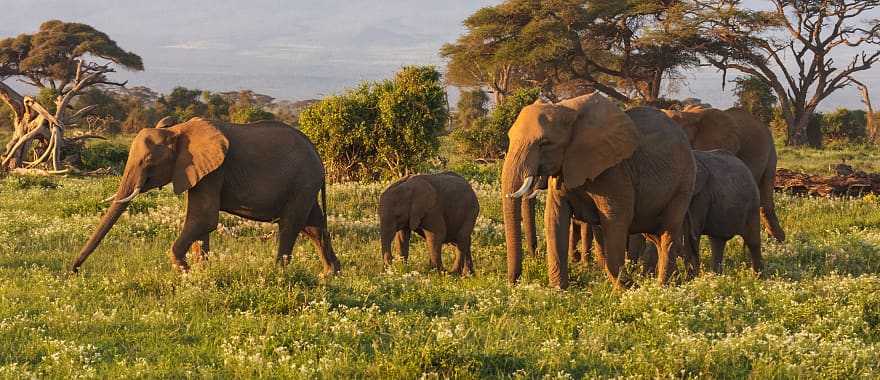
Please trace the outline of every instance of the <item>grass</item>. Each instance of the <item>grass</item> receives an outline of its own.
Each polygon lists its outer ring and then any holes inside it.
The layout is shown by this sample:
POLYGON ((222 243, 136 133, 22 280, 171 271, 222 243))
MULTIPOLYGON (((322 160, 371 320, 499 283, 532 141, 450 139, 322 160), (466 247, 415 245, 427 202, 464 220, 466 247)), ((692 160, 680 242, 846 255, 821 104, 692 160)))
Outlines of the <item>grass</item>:
MULTIPOLYGON (((451 167, 471 179, 481 200, 482 214, 473 240, 477 277, 463 279, 428 271, 423 239, 414 238, 409 266, 397 262, 390 272, 382 269, 375 206, 384 183, 332 185, 329 189, 333 243, 344 267, 341 276, 318 279, 320 267, 313 247, 301 238, 290 266, 283 269, 274 266, 274 226, 222 215, 220 228, 213 234, 211 259, 184 276, 171 270, 167 252, 179 229, 183 200, 168 190, 147 193, 138 198, 76 277, 65 270, 97 223, 105 206, 97 202, 113 192, 118 178, 41 178, 10 176, 0 179, 0 360, 0 378, 138 377, 409 378, 579 378, 584 377, 877 378, 880 366, 880 199, 815 199, 780 195, 776 203, 790 239, 783 245, 764 239, 767 276, 761 280, 752 275, 738 238, 730 244, 724 275, 703 274, 693 281, 660 289, 653 280, 635 275, 636 289, 614 293, 600 270, 592 266, 574 268, 572 289, 563 293, 546 288, 546 266, 541 258, 526 258, 522 285, 511 287, 505 283, 504 247, 497 179, 498 164, 474 165, 456 160, 451 167)), ((809 159, 833 161, 835 152, 784 151, 782 163, 801 162, 793 153, 821 155, 809 159)), ((443 260, 449 267, 453 251, 447 247, 443 260)), ((847 147, 867 157, 876 153, 847 147)))

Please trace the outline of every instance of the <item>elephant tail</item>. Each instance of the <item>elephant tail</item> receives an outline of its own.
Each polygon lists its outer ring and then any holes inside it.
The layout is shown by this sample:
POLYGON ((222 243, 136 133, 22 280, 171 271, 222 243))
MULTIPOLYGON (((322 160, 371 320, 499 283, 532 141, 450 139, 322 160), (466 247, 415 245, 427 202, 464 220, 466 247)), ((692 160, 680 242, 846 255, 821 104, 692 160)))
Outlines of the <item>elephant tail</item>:
POLYGON ((329 231, 328 233, 329 226, 328 215, 329 211, 327 207, 326 186, 326 181, 322 183, 320 192, 321 196, 321 206, 323 218, 323 224, 324 228, 321 229, 321 238, 322 244, 326 247, 330 247, 329 236, 329 231))

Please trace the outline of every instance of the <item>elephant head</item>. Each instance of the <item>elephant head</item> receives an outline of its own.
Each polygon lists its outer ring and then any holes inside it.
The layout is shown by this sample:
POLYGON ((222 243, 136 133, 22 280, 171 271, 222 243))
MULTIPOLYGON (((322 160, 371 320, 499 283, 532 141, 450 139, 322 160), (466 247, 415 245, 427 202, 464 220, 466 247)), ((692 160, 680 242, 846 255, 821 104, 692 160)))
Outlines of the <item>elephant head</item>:
POLYGON ((662 110, 666 115, 685 130, 692 148, 696 150, 704 150, 723 149, 735 154, 740 151, 740 139, 736 122, 724 111, 712 108, 706 108, 698 106, 688 106, 681 110, 662 110))
MULTIPOLYGON (((386 264, 390 264, 391 258, 391 242, 397 232, 403 230, 415 230, 419 228, 430 210, 437 205, 437 191, 428 181, 419 176, 407 176, 389 186, 380 197, 379 206, 381 245, 382 253, 386 264)), ((400 246, 402 256, 407 258, 408 247, 400 246)))
POLYGON ((201 178, 218 168, 224 161, 229 143, 223 134, 208 121, 196 118, 182 124, 170 126, 173 122, 166 118, 161 120, 156 127, 143 129, 136 135, 132 142, 123 175, 115 195, 109 199, 112 203, 96 230, 81 251, 71 270, 75 272, 96 248, 133 199, 140 193, 172 183, 174 192, 179 194, 195 186, 201 178))
POLYGON ((632 156, 638 144, 639 134, 631 119, 612 102, 599 94, 590 94, 551 105, 540 101, 523 108, 508 133, 510 142, 502 170, 503 211, 507 252, 508 280, 515 283, 521 274, 522 251, 520 226, 522 215, 517 200, 534 192, 537 179, 543 177, 557 177, 556 183, 567 189, 577 188, 594 179, 609 168, 632 156))

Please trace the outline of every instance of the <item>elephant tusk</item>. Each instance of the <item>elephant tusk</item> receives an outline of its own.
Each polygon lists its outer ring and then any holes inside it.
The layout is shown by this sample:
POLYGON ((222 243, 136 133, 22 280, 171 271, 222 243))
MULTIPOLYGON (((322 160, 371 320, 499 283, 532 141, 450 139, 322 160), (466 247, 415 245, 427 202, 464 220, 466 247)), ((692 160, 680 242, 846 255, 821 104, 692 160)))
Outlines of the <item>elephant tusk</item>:
POLYGON ((134 190, 128 197, 114 201, 114 203, 127 203, 129 202, 137 196, 140 192, 140 187, 134 189, 134 190))
POLYGON ((115 195, 113 195, 101 201, 100 203, 106 203, 114 200, 115 199, 115 195))
POLYGON ((530 200, 536 198, 541 191, 541 189, 536 188, 533 192, 524 198, 530 200))
POLYGON ((528 176, 525 180, 521 188, 516 192, 511 194, 507 194, 507 198, 519 198, 528 193, 531 189, 535 179, 533 176, 528 176))

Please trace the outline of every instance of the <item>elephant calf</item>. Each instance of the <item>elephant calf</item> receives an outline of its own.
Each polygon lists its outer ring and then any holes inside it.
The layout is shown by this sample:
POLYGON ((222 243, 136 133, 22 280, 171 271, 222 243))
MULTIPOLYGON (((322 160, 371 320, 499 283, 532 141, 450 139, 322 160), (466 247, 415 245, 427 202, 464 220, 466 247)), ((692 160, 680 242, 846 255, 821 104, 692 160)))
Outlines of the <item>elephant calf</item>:
POLYGON ((432 268, 442 271, 441 250, 443 243, 452 243, 457 247, 458 253, 454 263, 452 272, 458 274, 474 274, 471 252, 471 236, 479 211, 477 196, 468 182, 456 173, 444 172, 439 174, 406 176, 390 185, 380 197, 379 208, 382 252, 386 266, 392 262, 391 242, 396 236, 401 256, 405 262, 408 258, 409 242, 412 230, 426 239, 432 268))
POLYGON ((740 159, 724 150, 694 151, 697 168, 695 191, 689 210, 689 222, 691 226, 686 237, 688 241, 689 254, 694 255, 694 259, 698 260, 700 236, 705 235, 710 236, 712 255, 712 270, 721 273, 724 250, 727 241, 736 235, 742 236, 750 254, 754 271, 759 272, 763 269, 761 250, 761 218, 760 214, 761 200, 758 187, 749 169, 740 159))

